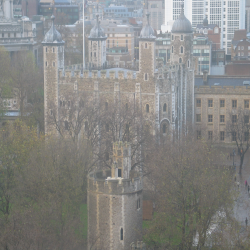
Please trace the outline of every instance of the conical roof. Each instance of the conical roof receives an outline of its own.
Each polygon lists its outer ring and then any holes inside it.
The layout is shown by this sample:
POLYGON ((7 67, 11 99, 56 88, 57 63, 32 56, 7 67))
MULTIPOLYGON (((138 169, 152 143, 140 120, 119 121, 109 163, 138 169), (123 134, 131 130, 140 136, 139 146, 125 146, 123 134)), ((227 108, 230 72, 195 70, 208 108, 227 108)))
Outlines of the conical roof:
POLYGON ((54 23, 54 20, 55 18, 53 14, 51 17, 52 23, 51 27, 47 33, 46 34, 42 43, 64 43, 64 40, 63 42, 61 34, 56 30, 54 23))
POLYGON ((145 39, 152 39, 156 38, 155 35, 155 33, 152 27, 150 26, 149 21, 149 14, 147 14, 147 23, 142 29, 140 34, 140 38, 145 39))
POLYGON ((90 34, 88 38, 91 39, 96 39, 100 38, 101 39, 106 38, 104 39, 108 38, 105 36, 104 29, 100 26, 99 19, 99 15, 96 15, 96 22, 95 26, 91 29, 90 34))
POLYGON ((181 12, 178 19, 176 20, 175 21, 172 27, 172 31, 170 32, 175 33, 192 33, 192 29, 191 22, 185 17, 184 12, 184 6, 182 3, 181 12))

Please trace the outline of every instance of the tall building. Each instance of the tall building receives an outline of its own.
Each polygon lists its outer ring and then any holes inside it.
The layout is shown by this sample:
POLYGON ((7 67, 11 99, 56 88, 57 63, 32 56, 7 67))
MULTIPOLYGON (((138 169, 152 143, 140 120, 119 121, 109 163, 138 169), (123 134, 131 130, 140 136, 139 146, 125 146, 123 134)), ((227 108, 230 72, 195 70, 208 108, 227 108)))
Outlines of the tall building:
POLYGON ((225 49, 227 54, 231 54, 231 41, 233 37, 235 29, 245 29, 245 0, 197 0, 199 1, 191 0, 165 0, 165 25, 162 26, 163 32, 170 31, 174 20, 176 20, 181 10, 181 4, 184 3, 184 7, 185 13, 188 19, 192 21, 192 28, 196 27, 198 24, 202 24, 205 15, 207 17, 209 24, 217 24, 221 29, 221 48, 225 49))

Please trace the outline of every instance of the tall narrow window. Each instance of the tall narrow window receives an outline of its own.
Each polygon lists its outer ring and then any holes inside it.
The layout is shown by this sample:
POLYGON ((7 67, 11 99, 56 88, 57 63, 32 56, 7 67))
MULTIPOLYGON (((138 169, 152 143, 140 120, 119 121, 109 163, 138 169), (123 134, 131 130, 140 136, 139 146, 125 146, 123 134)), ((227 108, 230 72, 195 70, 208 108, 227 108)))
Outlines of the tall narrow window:
POLYGON ((46 48, 46 53, 47 51, 47 46, 46 48))
POLYGON ((162 130, 163 134, 166 134, 166 124, 163 124, 162 130))
POLYGON ((148 73, 145 73, 144 76, 144 80, 147 81, 148 79, 148 73))
POLYGON ((164 103, 163 108, 163 112, 166 112, 167 110, 167 105, 168 104, 164 103))
POLYGON ((187 65, 188 69, 190 66, 190 61, 188 60, 187 65))
POLYGON ((55 52, 55 48, 53 48, 53 54, 55 52))
POLYGON ((171 49, 173 54, 174 50, 173 46, 172 45, 172 47, 171 49))
POLYGON ((232 100, 232 108, 237 108, 237 100, 232 100))
POLYGON ((118 177, 122 177, 122 170, 120 169, 118 169, 118 177))
POLYGON ((179 63, 182 63, 182 58, 179 58, 179 63))
POLYGON ((181 42, 183 39, 183 35, 181 35, 181 42))
POLYGON ((147 43, 145 43, 145 49, 147 49, 147 43))
POLYGON ((183 50, 183 46, 181 46, 181 53, 183 53, 184 49, 183 50))
POLYGON ((123 240, 123 228, 121 228, 120 231, 120 240, 123 240))
POLYGON ((149 113, 149 104, 146 104, 146 112, 149 113))

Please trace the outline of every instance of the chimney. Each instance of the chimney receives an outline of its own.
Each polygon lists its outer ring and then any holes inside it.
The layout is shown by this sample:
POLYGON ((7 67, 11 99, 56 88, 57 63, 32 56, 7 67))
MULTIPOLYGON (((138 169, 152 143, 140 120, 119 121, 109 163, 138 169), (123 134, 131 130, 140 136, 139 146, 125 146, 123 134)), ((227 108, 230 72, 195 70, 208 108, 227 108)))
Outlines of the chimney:
POLYGON ((208 71, 203 71, 203 84, 206 85, 208 84, 208 71))

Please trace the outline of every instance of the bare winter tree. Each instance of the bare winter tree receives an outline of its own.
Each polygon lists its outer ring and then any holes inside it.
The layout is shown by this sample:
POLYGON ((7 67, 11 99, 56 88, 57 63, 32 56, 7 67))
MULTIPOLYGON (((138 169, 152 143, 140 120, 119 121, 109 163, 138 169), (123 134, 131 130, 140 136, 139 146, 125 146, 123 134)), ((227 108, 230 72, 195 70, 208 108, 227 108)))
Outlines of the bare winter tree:
POLYGON ((111 167, 112 161, 113 142, 118 141, 126 141, 130 143, 132 151, 131 157, 132 163, 132 169, 143 163, 142 146, 144 153, 150 144, 148 140, 150 136, 148 126, 145 125, 150 115, 149 113, 146 119, 143 115, 143 113, 137 104, 131 103, 125 99, 119 102, 109 101, 101 98, 97 101, 87 94, 82 94, 80 97, 73 94, 69 94, 63 99, 59 101, 59 113, 57 116, 57 112, 51 112, 54 114, 49 117, 49 125, 54 127, 61 137, 71 138, 76 143, 80 140, 86 140, 93 152, 93 164, 90 169, 94 166, 105 167, 111 167))
POLYGON ((228 136, 230 136, 232 141, 236 144, 240 158, 239 174, 241 174, 245 155, 248 150, 250 146, 249 139, 250 126, 249 119, 249 110, 239 108, 236 113, 231 112, 229 115, 232 118, 228 120, 228 121, 226 125, 226 132, 228 136))

